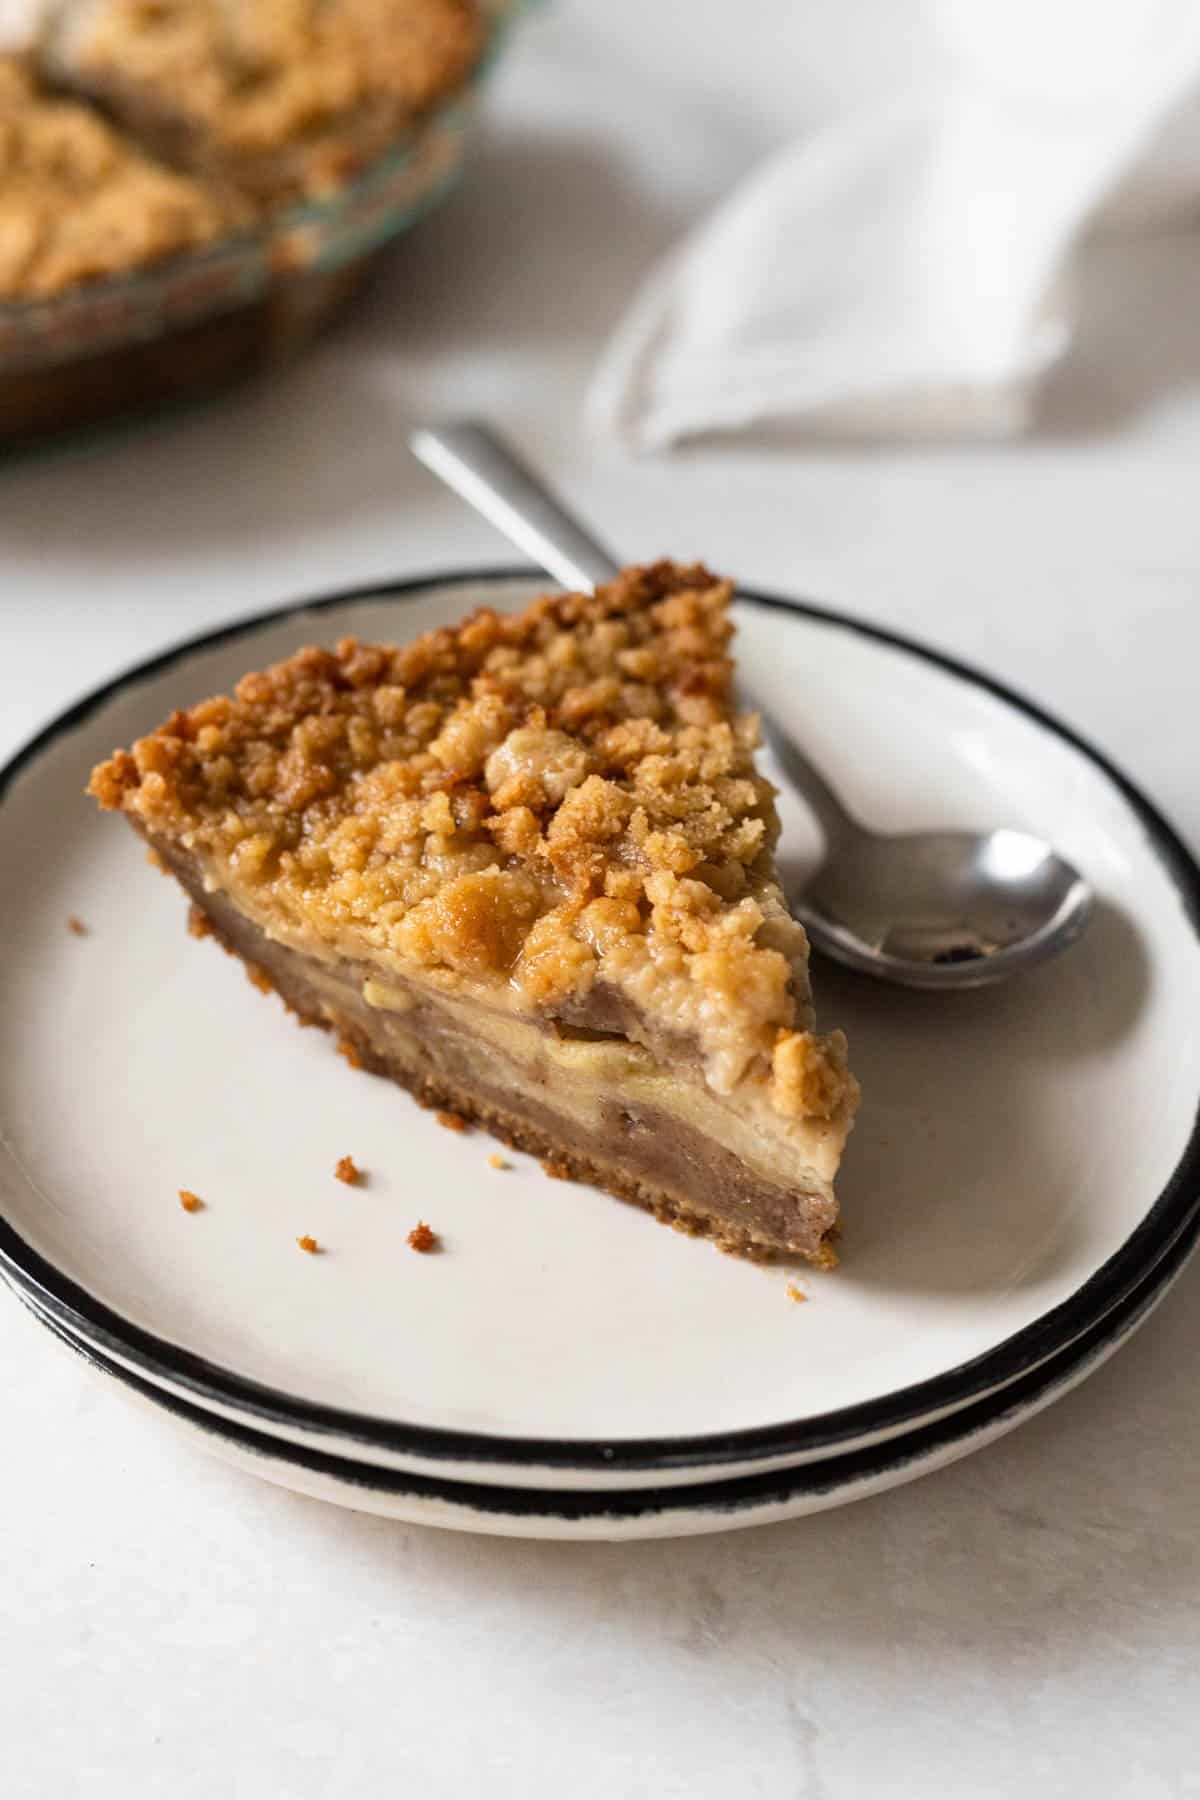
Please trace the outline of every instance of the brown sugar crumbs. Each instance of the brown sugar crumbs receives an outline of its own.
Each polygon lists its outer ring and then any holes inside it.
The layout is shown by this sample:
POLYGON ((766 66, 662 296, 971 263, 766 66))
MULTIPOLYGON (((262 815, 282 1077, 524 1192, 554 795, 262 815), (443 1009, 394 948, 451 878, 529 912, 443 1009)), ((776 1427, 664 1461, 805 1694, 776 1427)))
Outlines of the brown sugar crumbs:
POLYGON ((187 929, 190 935, 199 940, 203 940, 213 935, 213 928, 206 914, 197 904, 193 903, 189 905, 187 916, 187 929))
POLYGON ((66 923, 68 931, 74 936, 83 937, 89 935, 89 929, 83 920, 74 915, 70 915, 67 919, 66 923))
POLYGON ((425 1221, 419 1221, 417 1225, 409 1232, 407 1242, 414 1251, 423 1254, 428 1254, 440 1248, 440 1237, 425 1221))
POLYGON ((334 1171, 336 1179, 347 1185, 355 1186, 364 1184, 364 1173, 359 1169, 351 1155, 345 1155, 338 1160, 334 1171))
POLYGON ((448 1110, 440 1110, 435 1114, 437 1123, 444 1128, 453 1132, 462 1133, 468 1129, 467 1120, 459 1113, 448 1110))
POLYGON ((233 6, 207 0, 93 0, 66 8, 67 24, 52 37, 54 71, 107 100, 127 124, 166 127, 178 158, 240 187, 255 201, 269 203, 321 194, 340 184, 468 76, 483 42, 482 10, 469 0, 239 0, 233 6))
POLYGON ((315 1237, 306 1234, 296 1238, 296 1243, 300 1249, 310 1255, 319 1253, 320 1247, 315 1237))
POLYGON ((231 233, 246 215, 244 204, 215 185, 160 164, 91 109, 42 86, 16 57, 0 54, 0 300, 47 298, 79 283, 144 267, 231 233))
POLYGON ((178 1195, 181 1207, 186 1213, 195 1213, 203 1209, 205 1203, 197 1194, 190 1190, 180 1189, 178 1195))
POLYGON ((494 987, 507 1004, 551 1015, 609 989, 665 1047, 696 1041, 709 1085, 724 1095, 752 1079, 778 1115, 847 1121, 858 1100, 840 1032, 818 1037, 807 1001, 807 938, 788 912, 771 865, 779 828, 771 785, 753 766, 758 721, 732 712, 730 586, 701 567, 664 562, 628 570, 592 595, 548 595, 514 616, 483 607, 455 629, 440 628, 401 648, 342 640, 332 651, 311 647, 238 683, 236 692, 175 713, 155 732, 96 768, 89 789, 103 807, 124 809, 149 831, 186 839, 252 912, 270 909, 346 956, 429 971, 440 981, 494 987))

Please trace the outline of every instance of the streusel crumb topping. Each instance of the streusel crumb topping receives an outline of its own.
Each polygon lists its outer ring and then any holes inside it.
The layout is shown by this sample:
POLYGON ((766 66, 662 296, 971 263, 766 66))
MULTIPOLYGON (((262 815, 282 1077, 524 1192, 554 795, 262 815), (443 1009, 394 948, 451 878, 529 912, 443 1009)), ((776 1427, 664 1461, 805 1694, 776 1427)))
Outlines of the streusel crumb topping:
MULTIPOLYGON (((465 82, 483 47, 483 19, 474 0, 76 0, 59 13, 49 59, 68 81, 114 105, 123 120, 169 142, 173 159, 258 186, 258 161, 286 152, 291 190, 310 195, 338 185, 362 160, 465 82)), ((276 168, 271 185, 280 187, 274 198, 288 198, 285 171, 276 168)))
POLYGON ((126 272, 213 242, 238 227, 246 213, 241 204, 216 188, 154 162, 92 110, 42 91, 17 59, 0 57, 0 300, 45 297, 91 279, 126 272))
POLYGON ((756 720, 731 713, 730 586, 701 568, 663 563, 629 570, 594 595, 546 596, 515 617, 481 608, 456 629, 434 630, 402 649, 343 640, 332 650, 310 648, 171 719, 94 770, 89 789, 105 808, 124 808, 149 831, 201 855, 220 883, 288 930, 347 955, 382 958, 488 988, 527 1009, 570 1018, 592 993, 616 995, 651 1048, 677 1055, 697 1044, 709 1085, 726 1094, 748 1079, 764 1085, 780 1115, 845 1120, 857 1097, 841 1036, 816 1037, 807 1000, 807 938, 787 912, 772 869, 778 826, 770 784, 753 768, 756 720))

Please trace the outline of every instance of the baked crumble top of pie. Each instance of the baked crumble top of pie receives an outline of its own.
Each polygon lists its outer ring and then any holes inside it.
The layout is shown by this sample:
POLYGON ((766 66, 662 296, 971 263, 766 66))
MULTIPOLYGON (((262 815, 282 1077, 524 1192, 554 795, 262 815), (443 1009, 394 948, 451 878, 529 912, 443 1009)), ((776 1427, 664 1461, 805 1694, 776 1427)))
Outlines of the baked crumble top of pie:
POLYGON ((857 1099, 841 1033, 818 1037, 795 995, 807 993, 807 938, 788 914, 770 865, 778 828, 771 785, 753 768, 756 720, 730 715, 729 586, 701 568, 662 563, 629 571, 594 595, 546 596, 515 617, 483 608, 457 628, 432 631, 403 649, 341 641, 333 651, 309 648, 239 683, 234 696, 199 703, 95 769, 90 792, 211 861, 223 882, 279 930, 322 941, 328 950, 420 967, 444 984, 486 985, 499 1002, 554 1015, 600 984, 619 993, 660 1042, 696 1042, 710 1087, 729 1094, 745 1080, 765 1085, 774 1111, 795 1118, 847 1118, 857 1099))
POLYGON ((325 176, 335 185, 354 166, 356 135, 384 128, 394 135, 465 82, 483 47, 483 21, 475 0, 68 0, 50 37, 50 59, 72 82, 111 97, 152 132, 157 125, 185 135, 174 148, 189 166, 292 150, 336 128, 343 136, 346 167, 333 144, 328 159, 308 171, 302 185, 310 192, 320 191, 325 176))
POLYGON ((155 163, 86 106, 47 95, 15 57, 0 57, 0 299, 47 297, 92 278, 129 271, 224 237, 242 221, 241 204, 206 184, 155 163))

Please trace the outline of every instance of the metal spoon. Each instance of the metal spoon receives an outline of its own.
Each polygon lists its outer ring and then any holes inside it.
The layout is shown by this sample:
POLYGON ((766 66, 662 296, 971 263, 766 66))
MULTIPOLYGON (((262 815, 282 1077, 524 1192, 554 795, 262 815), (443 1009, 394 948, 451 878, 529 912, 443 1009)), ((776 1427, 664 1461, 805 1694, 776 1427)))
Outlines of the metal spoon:
MULTIPOLYGON (((911 988, 975 988, 997 981, 1065 950, 1083 931, 1092 907, 1091 889, 1079 872, 1041 840, 1023 831, 878 833, 854 819, 821 773, 778 725, 759 708, 766 744, 785 779, 805 799, 823 832, 825 859, 789 903, 815 945, 830 956, 861 971, 911 988)), ((409 441, 416 456, 555 578, 571 589, 587 591, 615 576, 618 565, 486 426, 462 422, 416 431, 409 441)))

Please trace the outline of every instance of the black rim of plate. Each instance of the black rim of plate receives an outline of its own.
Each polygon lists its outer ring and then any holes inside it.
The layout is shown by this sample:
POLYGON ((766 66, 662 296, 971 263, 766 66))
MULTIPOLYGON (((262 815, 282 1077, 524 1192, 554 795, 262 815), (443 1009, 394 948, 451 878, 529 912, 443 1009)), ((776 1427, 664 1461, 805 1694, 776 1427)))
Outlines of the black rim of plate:
MULTIPOLYGON (((710 1510, 723 1515, 721 1524, 736 1525, 741 1514, 808 1496, 835 1495, 839 1489, 896 1471, 895 1486, 936 1469, 914 1465, 959 1443, 969 1455, 971 1437, 1001 1420, 1011 1430, 1093 1372, 1106 1345, 1118 1350, 1181 1272, 1195 1246, 1200 1219, 1197 1212, 1171 1248, 1120 1302, 1068 1347, 1042 1362, 1008 1387, 936 1421, 877 1444, 835 1454, 794 1468, 681 1486, 587 1490, 525 1488, 424 1476, 373 1466, 279 1439, 213 1414, 168 1393, 109 1360, 87 1341, 29 1307, 49 1331, 86 1361, 147 1402, 220 1444, 233 1445, 242 1453, 336 1480, 350 1491, 453 1504, 470 1513, 532 1521, 578 1522, 611 1520, 614 1526, 649 1516, 710 1510)), ((843 1500, 861 1497, 851 1491, 843 1500)))
MULTIPOLYGON (((410 1424, 309 1402, 229 1371, 124 1319, 47 1261, 0 1216, 0 1269, 52 1319, 152 1378, 275 1426, 430 1460, 580 1470, 697 1468, 823 1451, 876 1434, 895 1434, 923 1418, 964 1407, 1030 1374, 1038 1365, 1064 1351, 1128 1296, 1176 1242, 1200 1204, 1200 1104, 1196 1121, 1171 1178, 1122 1246, 1071 1295, 998 1345, 936 1376, 870 1400, 800 1420, 718 1434, 618 1439, 513 1437, 410 1424)), ((1151 851, 1175 889, 1193 934, 1200 940, 1200 867, 1169 824, 1109 758, 1034 702, 968 664, 887 628, 806 601, 739 588, 738 601, 788 612, 901 651, 995 697, 1082 755, 1104 775, 1138 819, 1151 851)), ((399 582, 375 582, 266 610, 188 639, 114 677, 61 713, 0 768, 0 805, 16 778, 61 738, 80 726, 115 696, 196 655, 293 619, 300 625, 310 617, 371 600, 404 602, 434 589, 541 578, 534 568, 506 565, 426 574, 399 582)))

